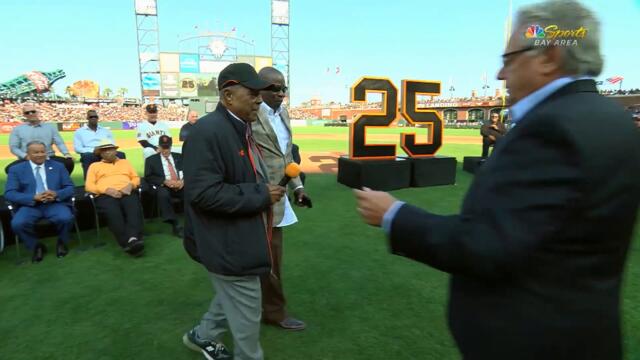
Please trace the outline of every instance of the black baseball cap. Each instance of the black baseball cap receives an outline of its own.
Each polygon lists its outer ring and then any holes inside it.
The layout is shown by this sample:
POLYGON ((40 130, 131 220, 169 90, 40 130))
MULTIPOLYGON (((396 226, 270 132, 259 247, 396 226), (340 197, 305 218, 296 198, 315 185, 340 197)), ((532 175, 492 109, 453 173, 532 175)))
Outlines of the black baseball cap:
POLYGON ((154 104, 150 104, 146 105, 146 111, 149 113, 157 113, 158 110, 156 105, 154 104))
POLYGON ((247 88, 254 90, 264 90, 274 86, 270 83, 261 79, 255 70, 251 65, 244 63, 235 63, 227 66, 220 73, 218 79, 218 89, 221 90, 226 87, 239 84, 247 88))
POLYGON ((172 145, 172 139, 170 136, 166 135, 161 135, 158 140, 158 146, 162 148, 170 148, 172 145))

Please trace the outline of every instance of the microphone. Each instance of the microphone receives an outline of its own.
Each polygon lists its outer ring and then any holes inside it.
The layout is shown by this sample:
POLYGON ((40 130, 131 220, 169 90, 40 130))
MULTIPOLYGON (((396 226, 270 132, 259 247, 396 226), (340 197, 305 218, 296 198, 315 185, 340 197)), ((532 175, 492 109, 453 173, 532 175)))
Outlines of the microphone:
POLYGON ((278 184, 280 186, 286 186, 291 179, 292 178, 298 177, 301 171, 299 166, 298 165, 298 164, 292 162, 287 165, 285 169, 285 174, 278 184))

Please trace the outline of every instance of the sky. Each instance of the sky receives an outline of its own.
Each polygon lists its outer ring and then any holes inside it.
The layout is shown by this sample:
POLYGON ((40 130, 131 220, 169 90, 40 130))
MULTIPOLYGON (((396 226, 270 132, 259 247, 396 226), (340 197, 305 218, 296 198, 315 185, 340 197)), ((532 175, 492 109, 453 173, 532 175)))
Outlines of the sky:
MULTIPOLYGON (((389 77, 398 87, 402 79, 442 81, 442 96, 469 96, 474 88, 482 96, 483 74, 487 74, 490 95, 502 84, 494 78, 500 66, 500 55, 504 49, 504 32, 509 0, 395 0, 290 0, 290 102, 295 105, 318 96, 324 101, 349 102, 349 87, 361 76, 389 77), (452 95, 447 89, 453 84, 456 90, 452 95)), ((133 0, 1 0, 0 5, 0 23, 3 27, 0 45, 0 82, 8 81, 28 71, 49 71, 62 68, 68 76, 54 84, 57 93, 62 94, 65 87, 78 80, 94 80, 103 88, 128 88, 128 97, 140 97, 135 17, 133 0)), ((167 52, 180 50, 179 40, 207 29, 214 31, 229 31, 235 27, 238 34, 254 41, 256 55, 271 56, 270 0, 158 0, 158 17, 160 32, 160 51, 167 52)), ((640 47, 636 41, 640 30, 640 0, 582 0, 583 4, 595 11, 601 22, 601 41, 605 64, 600 80, 619 75, 624 77, 623 88, 640 88, 640 47)), ((513 0, 513 12, 519 7, 537 1, 513 0)), ((617 89, 618 85, 604 83, 602 89, 617 89)))

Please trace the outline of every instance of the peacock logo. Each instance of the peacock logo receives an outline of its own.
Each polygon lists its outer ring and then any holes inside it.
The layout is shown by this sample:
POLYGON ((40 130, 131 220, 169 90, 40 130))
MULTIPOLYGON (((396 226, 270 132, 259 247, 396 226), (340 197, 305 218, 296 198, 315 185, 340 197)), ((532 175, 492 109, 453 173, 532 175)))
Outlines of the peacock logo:
POLYGON ((526 29, 525 33, 525 37, 528 39, 535 38, 545 38, 545 32, 543 28, 541 26, 537 25, 531 25, 526 29))

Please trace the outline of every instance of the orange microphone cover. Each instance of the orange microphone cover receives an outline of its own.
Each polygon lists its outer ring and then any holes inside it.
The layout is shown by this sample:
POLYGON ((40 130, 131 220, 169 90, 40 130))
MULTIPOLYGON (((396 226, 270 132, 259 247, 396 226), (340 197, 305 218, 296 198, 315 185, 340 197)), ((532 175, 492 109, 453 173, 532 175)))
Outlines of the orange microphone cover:
POLYGON ((285 173, 287 177, 292 178, 298 177, 301 171, 299 165, 296 163, 292 162, 287 165, 285 169, 285 173))

